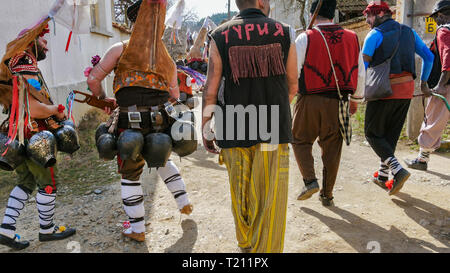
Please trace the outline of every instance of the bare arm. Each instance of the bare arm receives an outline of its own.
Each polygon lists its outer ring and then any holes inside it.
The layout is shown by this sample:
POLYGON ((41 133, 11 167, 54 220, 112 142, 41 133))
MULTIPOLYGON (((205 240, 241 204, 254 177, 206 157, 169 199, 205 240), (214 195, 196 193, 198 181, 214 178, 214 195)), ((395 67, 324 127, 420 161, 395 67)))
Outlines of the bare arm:
POLYGON ((105 55, 102 59, 92 70, 88 78, 87 83, 94 96, 96 96, 99 98, 105 98, 106 94, 103 88, 101 83, 109 73, 111 73, 116 65, 122 53, 123 49, 123 43, 116 43, 107 51, 105 55))
POLYGON ((32 118, 37 119, 45 119, 52 116, 56 116, 58 119, 62 119, 64 117, 64 113, 59 113, 58 110, 58 106, 56 105, 47 105, 40 102, 36 100, 33 96, 29 96, 29 100, 30 114, 32 118))
POLYGON ((447 84, 450 79, 450 71, 443 71, 440 78, 438 85, 435 87, 434 92, 435 92, 444 96, 446 96, 447 92, 449 92, 449 87, 447 84))
MULTIPOLYGON (((213 114, 209 106, 213 106, 217 104, 218 91, 222 75, 222 60, 217 48, 217 46, 214 40, 211 40, 210 46, 207 79, 204 91, 203 90, 202 107, 202 132, 204 132, 204 129, 210 130, 210 128, 205 128, 211 119, 213 114)), ((204 133, 202 134, 205 146, 208 151, 213 153, 217 153, 212 140, 206 140, 204 133)))
POLYGON ((174 70, 169 81, 169 88, 170 88, 169 92, 171 97, 175 99, 177 99, 180 97, 180 93, 178 83, 178 77, 176 65, 174 65, 174 70))
POLYGON ((287 61, 287 66, 286 68, 288 84, 289 92, 289 102, 291 103, 294 98, 298 92, 298 77, 297 56, 297 52, 295 44, 291 44, 287 61))
MULTIPOLYGON (((45 119, 52 116, 56 116, 59 119, 63 119, 65 115, 63 114, 65 113, 59 113, 58 110, 58 106, 56 105, 47 105, 36 100, 33 96, 29 95, 28 98, 31 118, 36 119, 45 119)), ((23 75, 23 76, 26 80, 31 79, 39 80, 37 76, 31 75, 23 75)))

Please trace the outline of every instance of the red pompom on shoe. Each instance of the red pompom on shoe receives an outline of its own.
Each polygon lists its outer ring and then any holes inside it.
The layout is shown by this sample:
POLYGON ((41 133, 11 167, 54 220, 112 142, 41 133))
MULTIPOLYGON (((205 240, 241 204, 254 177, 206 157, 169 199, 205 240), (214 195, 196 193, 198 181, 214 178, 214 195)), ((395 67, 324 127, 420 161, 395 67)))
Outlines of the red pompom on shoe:
POLYGON ((48 194, 52 194, 53 190, 54 189, 50 186, 48 186, 45 188, 45 192, 48 194))
POLYGON ((379 173, 377 170, 373 175, 373 177, 378 178, 379 177, 379 173))
POLYGON ((65 109, 65 107, 61 104, 59 104, 58 107, 58 111, 59 113, 63 113, 65 109))
POLYGON ((390 180, 385 183, 386 187, 390 190, 392 189, 394 180, 392 179, 390 180))

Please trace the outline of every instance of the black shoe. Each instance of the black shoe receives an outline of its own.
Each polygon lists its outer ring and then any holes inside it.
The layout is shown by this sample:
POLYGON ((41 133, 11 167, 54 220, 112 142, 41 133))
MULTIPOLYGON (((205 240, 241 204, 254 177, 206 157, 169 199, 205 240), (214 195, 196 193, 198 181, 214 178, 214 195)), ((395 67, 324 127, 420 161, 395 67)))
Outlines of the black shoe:
POLYGON ((376 173, 375 173, 371 180, 374 184, 380 187, 386 191, 390 190, 389 189, 386 185, 387 180, 388 181, 387 177, 386 179, 381 179, 379 175, 376 173))
POLYGON ((319 185, 317 181, 318 180, 312 180, 310 181, 305 181, 305 186, 303 187, 301 192, 297 199, 298 200, 306 200, 310 198, 313 194, 318 192, 319 190, 319 185))
POLYGON ((418 170, 427 171, 427 162, 422 162, 417 158, 413 160, 407 160, 409 159, 404 160, 404 161, 408 167, 414 169, 418 170))
POLYGON ((319 195, 319 199, 322 203, 323 206, 328 207, 334 206, 333 198, 334 199, 332 196, 331 198, 323 196, 324 195, 319 195))
POLYGON ((60 228, 56 226, 55 225, 55 230, 53 233, 47 234, 39 233, 39 240, 40 242, 51 241, 62 240, 74 235, 76 233, 76 229, 70 228, 64 229, 64 231, 60 231, 60 228))
POLYGON ((401 188, 402 188, 404 184, 410 176, 411 174, 405 169, 403 168, 394 176, 393 183, 392 187, 389 192, 389 195, 393 195, 399 192, 401 188))
POLYGON ((27 241, 20 241, 19 237, 16 234, 14 238, 11 238, 4 235, 0 234, 0 244, 3 245, 7 246, 15 250, 21 250, 26 248, 31 244, 27 241))

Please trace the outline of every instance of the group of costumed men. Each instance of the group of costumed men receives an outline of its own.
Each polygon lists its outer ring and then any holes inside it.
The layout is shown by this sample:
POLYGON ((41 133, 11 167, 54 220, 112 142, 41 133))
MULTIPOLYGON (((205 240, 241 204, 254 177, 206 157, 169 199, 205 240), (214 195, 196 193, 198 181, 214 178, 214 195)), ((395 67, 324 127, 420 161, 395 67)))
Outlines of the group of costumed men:
MULTIPOLYGON (((194 136, 194 116, 190 110, 195 104, 190 100, 194 84, 201 86, 205 76, 184 66, 177 67, 168 52, 162 40, 165 27, 166 1, 139 0, 127 9, 127 16, 133 24, 131 39, 113 45, 89 72, 87 84, 94 96, 110 105, 104 109, 111 117, 107 123, 100 124, 95 137, 100 159, 113 160, 117 155, 118 171, 122 175, 121 188, 124 209, 129 219, 124 225, 123 235, 137 241, 145 241, 144 200, 140 177, 147 162, 148 168, 155 168, 174 198, 180 213, 190 215, 194 209, 188 197, 185 184, 176 165, 169 158, 172 151, 182 157, 193 153, 197 148, 197 142, 194 136), (107 98, 100 82, 113 71, 115 75, 113 87, 115 98, 107 98), (180 97, 180 87, 185 95, 180 97), (178 129, 171 133, 172 126, 178 129), (190 137, 183 138, 187 133, 190 137)), ((9 117, 2 125, 0 166, 5 170, 15 171, 18 177, 17 185, 10 194, 0 231, 0 244, 19 250, 29 246, 29 242, 21 239, 16 232, 16 222, 34 190, 38 186, 36 197, 40 225, 39 241, 61 240, 74 235, 77 230, 56 225, 54 221, 56 193, 58 184, 55 168, 57 150, 71 154, 80 148, 73 122, 67 119, 64 105, 54 105, 37 63, 45 59, 48 48, 44 34, 49 33, 48 18, 42 20, 32 28, 23 30, 16 39, 8 45, 1 67, 1 103, 8 109, 9 117)))
POLYGON ((320 190, 319 199, 324 207, 334 206, 333 188, 338 174, 343 142, 350 146, 352 133, 350 116, 357 111, 358 103, 364 98, 367 102, 365 117, 365 137, 380 160, 380 166, 370 180, 391 195, 398 194, 411 174, 398 161, 395 155, 396 146, 414 93, 415 67, 415 53, 422 58, 421 90, 425 96, 433 96, 428 104, 419 142, 422 148, 418 158, 407 162, 409 167, 425 170, 430 152, 439 147, 440 137, 449 119, 449 109, 437 96, 449 96, 448 49, 448 29, 450 1, 439 1, 432 14, 440 26, 432 51, 428 48, 414 30, 393 20, 393 12, 385 1, 372 1, 363 12, 371 29, 361 50, 357 34, 333 22, 336 12, 336 0, 313 0, 310 13, 312 19, 309 28, 297 37, 289 26, 269 18, 270 0, 235 0, 240 14, 212 31, 206 87, 203 92, 202 130, 204 146, 209 152, 219 154, 219 162, 225 164, 228 170, 233 214, 235 221, 237 242, 242 252, 283 252, 289 175, 289 151, 288 142, 292 144, 295 157, 304 181, 298 200, 307 200, 320 190), (249 117, 245 116, 245 127, 237 129, 238 119, 234 109, 241 105, 261 107, 252 122, 259 125, 249 124, 249 117), (321 150, 323 166, 321 188, 315 172, 312 146, 317 139, 321 150), (275 119, 276 141, 260 130, 274 125, 268 117, 271 113, 270 106, 279 108, 275 119), (292 119, 289 105, 297 95, 292 119), (211 120, 215 117, 215 133, 211 138, 211 120), (216 105, 220 107, 222 121, 218 120, 216 105), (227 135, 226 140, 214 137, 227 135))
MULTIPOLYGON (((145 164, 150 168, 155 168, 174 198, 181 213, 190 214, 193 208, 178 168, 169 158, 172 151, 181 156, 187 156, 197 149, 193 115, 189 108, 177 112, 175 106, 192 99, 192 83, 203 78, 199 75, 207 68, 206 84, 203 89, 202 120, 202 138, 206 150, 219 155, 219 164, 225 164, 229 175, 231 201, 238 245, 242 252, 283 252, 289 177, 289 143, 291 143, 304 183, 297 200, 306 200, 318 192, 322 206, 334 206, 333 188, 338 174, 343 143, 350 145, 352 133, 350 119, 362 98, 367 99, 365 137, 380 160, 380 167, 371 180, 392 195, 398 193, 411 174, 395 158, 395 149, 414 91, 415 53, 422 57, 421 88, 426 97, 438 93, 449 97, 448 87, 450 66, 448 50, 450 1, 439 1, 432 15, 440 26, 431 51, 413 29, 393 21, 391 8, 383 1, 371 2, 363 12, 372 30, 367 36, 362 50, 356 34, 333 22, 336 11, 336 0, 316 0, 312 2, 310 27, 297 37, 293 28, 268 17, 270 10, 270 0, 236 0, 239 14, 209 33, 208 62, 199 49, 207 37, 206 22, 185 61, 174 63, 162 41, 167 1, 139 0, 127 9, 127 16, 133 24, 131 39, 113 45, 87 75, 87 83, 93 95, 111 105, 104 109, 110 116, 110 120, 100 125, 96 133, 96 144, 101 158, 112 160, 117 156, 118 170, 121 175, 121 197, 129 222, 121 234, 139 242, 145 241, 144 202, 141 178, 145 164), (370 97, 367 91, 378 66, 389 60, 391 94, 382 97, 370 97), (321 189, 315 172, 312 146, 317 139, 321 149, 323 166, 321 189), (250 120, 250 115, 245 115, 243 128, 235 111, 238 106, 257 106, 256 120, 250 120), (115 76, 113 86, 114 98, 107 98, 101 83, 113 70, 115 76), (276 130, 269 138, 260 128, 276 130), (290 105, 297 96, 292 116, 290 105), (178 138, 187 134, 193 138, 178 138)), ((36 62, 44 59, 47 49, 45 35, 48 18, 35 27, 24 31, 10 44, 0 66, 0 83, 1 101, 9 111, 9 119, 2 125, 0 166, 4 169, 15 170, 20 181, 11 193, 0 230, 0 243, 15 249, 24 249, 30 244, 15 234, 17 219, 34 189, 39 188, 36 198, 40 222, 39 241, 64 239, 76 233, 74 229, 56 226, 53 220, 57 185, 53 168, 56 162, 56 150, 72 153, 79 148, 73 124, 65 120, 64 107, 54 105, 36 62)), ((407 162, 409 167, 426 170, 429 155, 438 145, 443 124, 448 123, 449 113, 433 96, 428 105, 420 139, 421 150, 418 158, 407 162)))

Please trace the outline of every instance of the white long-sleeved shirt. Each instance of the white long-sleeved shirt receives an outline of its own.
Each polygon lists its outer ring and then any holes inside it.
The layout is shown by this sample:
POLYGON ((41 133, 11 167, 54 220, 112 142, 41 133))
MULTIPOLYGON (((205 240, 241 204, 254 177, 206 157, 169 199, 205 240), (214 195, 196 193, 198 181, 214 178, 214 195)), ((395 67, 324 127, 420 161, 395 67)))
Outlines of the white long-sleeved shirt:
MULTIPOLYGON (((298 36, 296 40, 297 58, 299 77, 300 77, 305 62, 306 56, 306 52, 308 45, 308 40, 306 32, 304 32, 298 36)), ((359 55, 358 68, 358 76, 357 87, 354 94, 353 94, 352 98, 357 99, 362 99, 364 95, 365 84, 365 80, 366 72, 362 53, 361 51, 359 55)), ((323 23, 316 26, 325 25, 332 25, 335 23, 323 23)), ((326 59, 329 60, 328 56, 326 59)))

